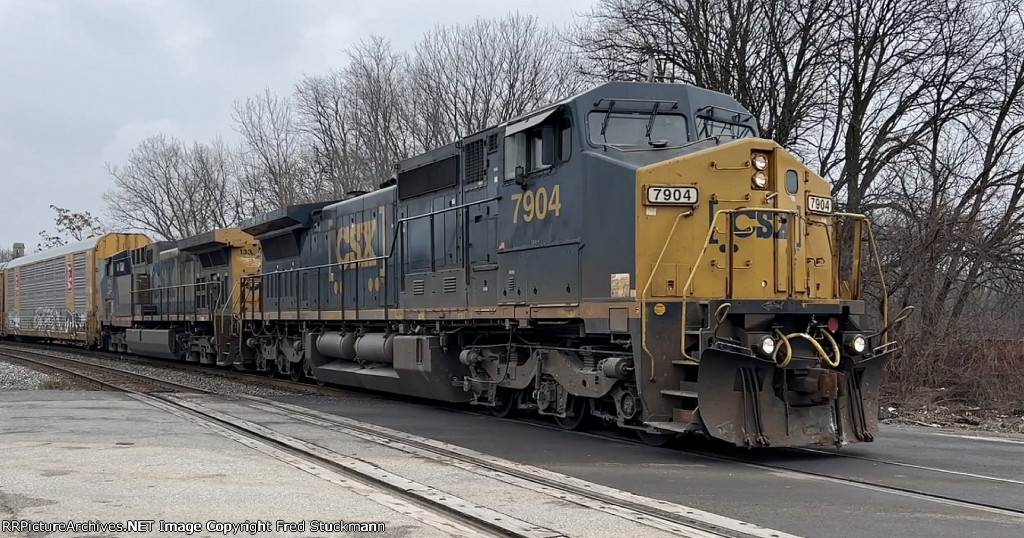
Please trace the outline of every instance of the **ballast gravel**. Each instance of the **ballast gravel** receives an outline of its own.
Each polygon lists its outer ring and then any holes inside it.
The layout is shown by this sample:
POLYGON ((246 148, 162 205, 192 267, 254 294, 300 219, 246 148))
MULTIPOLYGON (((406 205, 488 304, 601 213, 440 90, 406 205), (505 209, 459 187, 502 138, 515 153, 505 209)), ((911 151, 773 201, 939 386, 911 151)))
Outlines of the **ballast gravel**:
POLYGON ((51 376, 26 368, 22 366, 0 361, 0 390, 37 390, 47 388, 54 384, 54 380, 51 376))

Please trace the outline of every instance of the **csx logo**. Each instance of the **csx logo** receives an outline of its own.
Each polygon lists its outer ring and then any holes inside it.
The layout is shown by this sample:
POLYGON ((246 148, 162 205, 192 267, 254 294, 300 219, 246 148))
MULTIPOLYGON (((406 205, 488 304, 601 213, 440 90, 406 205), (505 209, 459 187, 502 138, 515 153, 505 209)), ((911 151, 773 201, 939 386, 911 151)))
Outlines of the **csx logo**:
POLYGON ((345 265, 345 269, 356 267, 372 267, 378 265, 378 260, 359 261, 377 257, 377 249, 375 245, 377 238, 378 222, 376 218, 363 221, 358 221, 338 229, 336 252, 337 262, 345 264, 358 261, 360 263, 353 263, 345 265))
MULTIPOLYGON (((383 220, 387 208, 383 206, 377 208, 377 217, 364 220, 360 220, 338 227, 338 238, 336 254, 338 263, 343 263, 345 271, 355 267, 370 267, 377 266, 381 260, 375 259, 378 255, 378 251, 383 251, 385 245, 383 235, 378 232, 384 229, 383 220)), ((380 272, 383 276, 384 269, 382 264, 380 272)))
MULTIPOLYGON (((757 239, 769 239, 786 240, 791 217, 767 212, 749 211, 731 214, 734 239, 741 239, 752 238, 757 239)), ((709 226, 713 225, 716 203, 709 203, 709 226)), ((728 239, 719 240, 718 233, 713 233, 710 244, 717 245, 728 239)), ((796 248, 801 248, 801 237, 798 233, 796 248)), ((734 251, 739 251, 738 245, 734 245, 734 251)))

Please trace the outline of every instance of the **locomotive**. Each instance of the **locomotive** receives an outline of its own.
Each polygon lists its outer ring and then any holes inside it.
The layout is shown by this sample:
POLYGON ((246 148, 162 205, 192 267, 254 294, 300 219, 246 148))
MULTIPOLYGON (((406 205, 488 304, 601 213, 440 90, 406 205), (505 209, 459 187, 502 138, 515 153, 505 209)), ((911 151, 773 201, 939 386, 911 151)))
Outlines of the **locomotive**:
MULTIPOLYGON (((136 353, 195 361, 424 398, 483 406, 499 416, 529 412, 548 416, 566 430, 596 419, 635 432, 647 443, 660 444, 677 434, 699 434, 744 447, 827 445, 872 440, 877 432, 878 391, 885 363, 899 347, 887 334, 909 311, 890 319, 883 288, 880 327, 874 327, 860 288, 865 245, 881 271, 865 216, 835 211, 829 185, 778 144, 759 138, 755 117, 726 95, 683 84, 612 82, 396 164, 394 175, 376 190, 342 200, 284 207, 245 221, 236 229, 214 231, 173 244, 140 244, 103 260, 96 345, 136 353)), ((8 270, 6 301, 18 301, 8 270)))

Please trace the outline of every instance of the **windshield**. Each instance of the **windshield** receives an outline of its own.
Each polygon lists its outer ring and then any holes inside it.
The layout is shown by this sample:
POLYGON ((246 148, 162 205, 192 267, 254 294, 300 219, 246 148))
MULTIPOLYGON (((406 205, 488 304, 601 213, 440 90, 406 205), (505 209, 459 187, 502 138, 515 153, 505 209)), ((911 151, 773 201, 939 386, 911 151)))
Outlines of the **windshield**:
POLYGON ((588 116, 588 127, 591 144, 600 145, 649 146, 650 142, 664 141, 670 147, 688 142, 686 118, 679 114, 657 113, 652 116, 650 112, 606 111, 591 111, 588 116))
POLYGON ((698 138, 704 138, 716 136, 728 137, 736 139, 750 137, 754 136, 753 130, 749 126, 716 120, 700 116, 698 116, 696 122, 697 134, 698 138))

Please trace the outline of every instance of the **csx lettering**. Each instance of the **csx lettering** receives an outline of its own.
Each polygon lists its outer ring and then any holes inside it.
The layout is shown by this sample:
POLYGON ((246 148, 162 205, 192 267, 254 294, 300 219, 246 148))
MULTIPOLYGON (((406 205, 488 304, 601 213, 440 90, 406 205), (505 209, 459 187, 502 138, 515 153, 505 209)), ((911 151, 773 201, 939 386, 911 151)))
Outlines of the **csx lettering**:
POLYGON ((544 187, 540 187, 535 190, 526 190, 525 192, 512 194, 511 198, 516 204, 513 214, 513 223, 518 223, 521 215, 524 222, 530 222, 534 220, 543 220, 550 215, 560 216, 561 205, 560 200, 560 185, 555 185, 550 192, 544 187))
MULTIPOLYGON (((786 240, 788 236, 789 222, 792 218, 791 216, 782 216, 774 213, 754 211, 746 211, 731 215, 733 236, 737 239, 744 239, 748 238, 786 240)), ((712 202, 709 206, 709 221, 714 219, 716 203, 712 202)), ((710 243, 714 245, 720 244, 719 233, 713 233, 710 243)), ((796 248, 800 249, 802 241, 800 234, 796 234, 796 248)), ((738 250, 738 244, 733 246, 738 250)))
POLYGON ((372 267, 378 264, 378 260, 358 261, 377 257, 374 243, 377 233, 377 219, 373 219, 365 221, 357 222, 338 229, 336 256, 339 263, 359 262, 356 264, 346 265, 346 268, 355 267, 372 267))
POLYGON ((745 238, 753 236, 759 239, 768 239, 774 236, 778 239, 786 239, 787 223, 781 223, 776 231, 772 218, 774 214, 763 212, 747 212, 745 213, 739 213, 734 215, 734 235, 738 238, 745 238))

